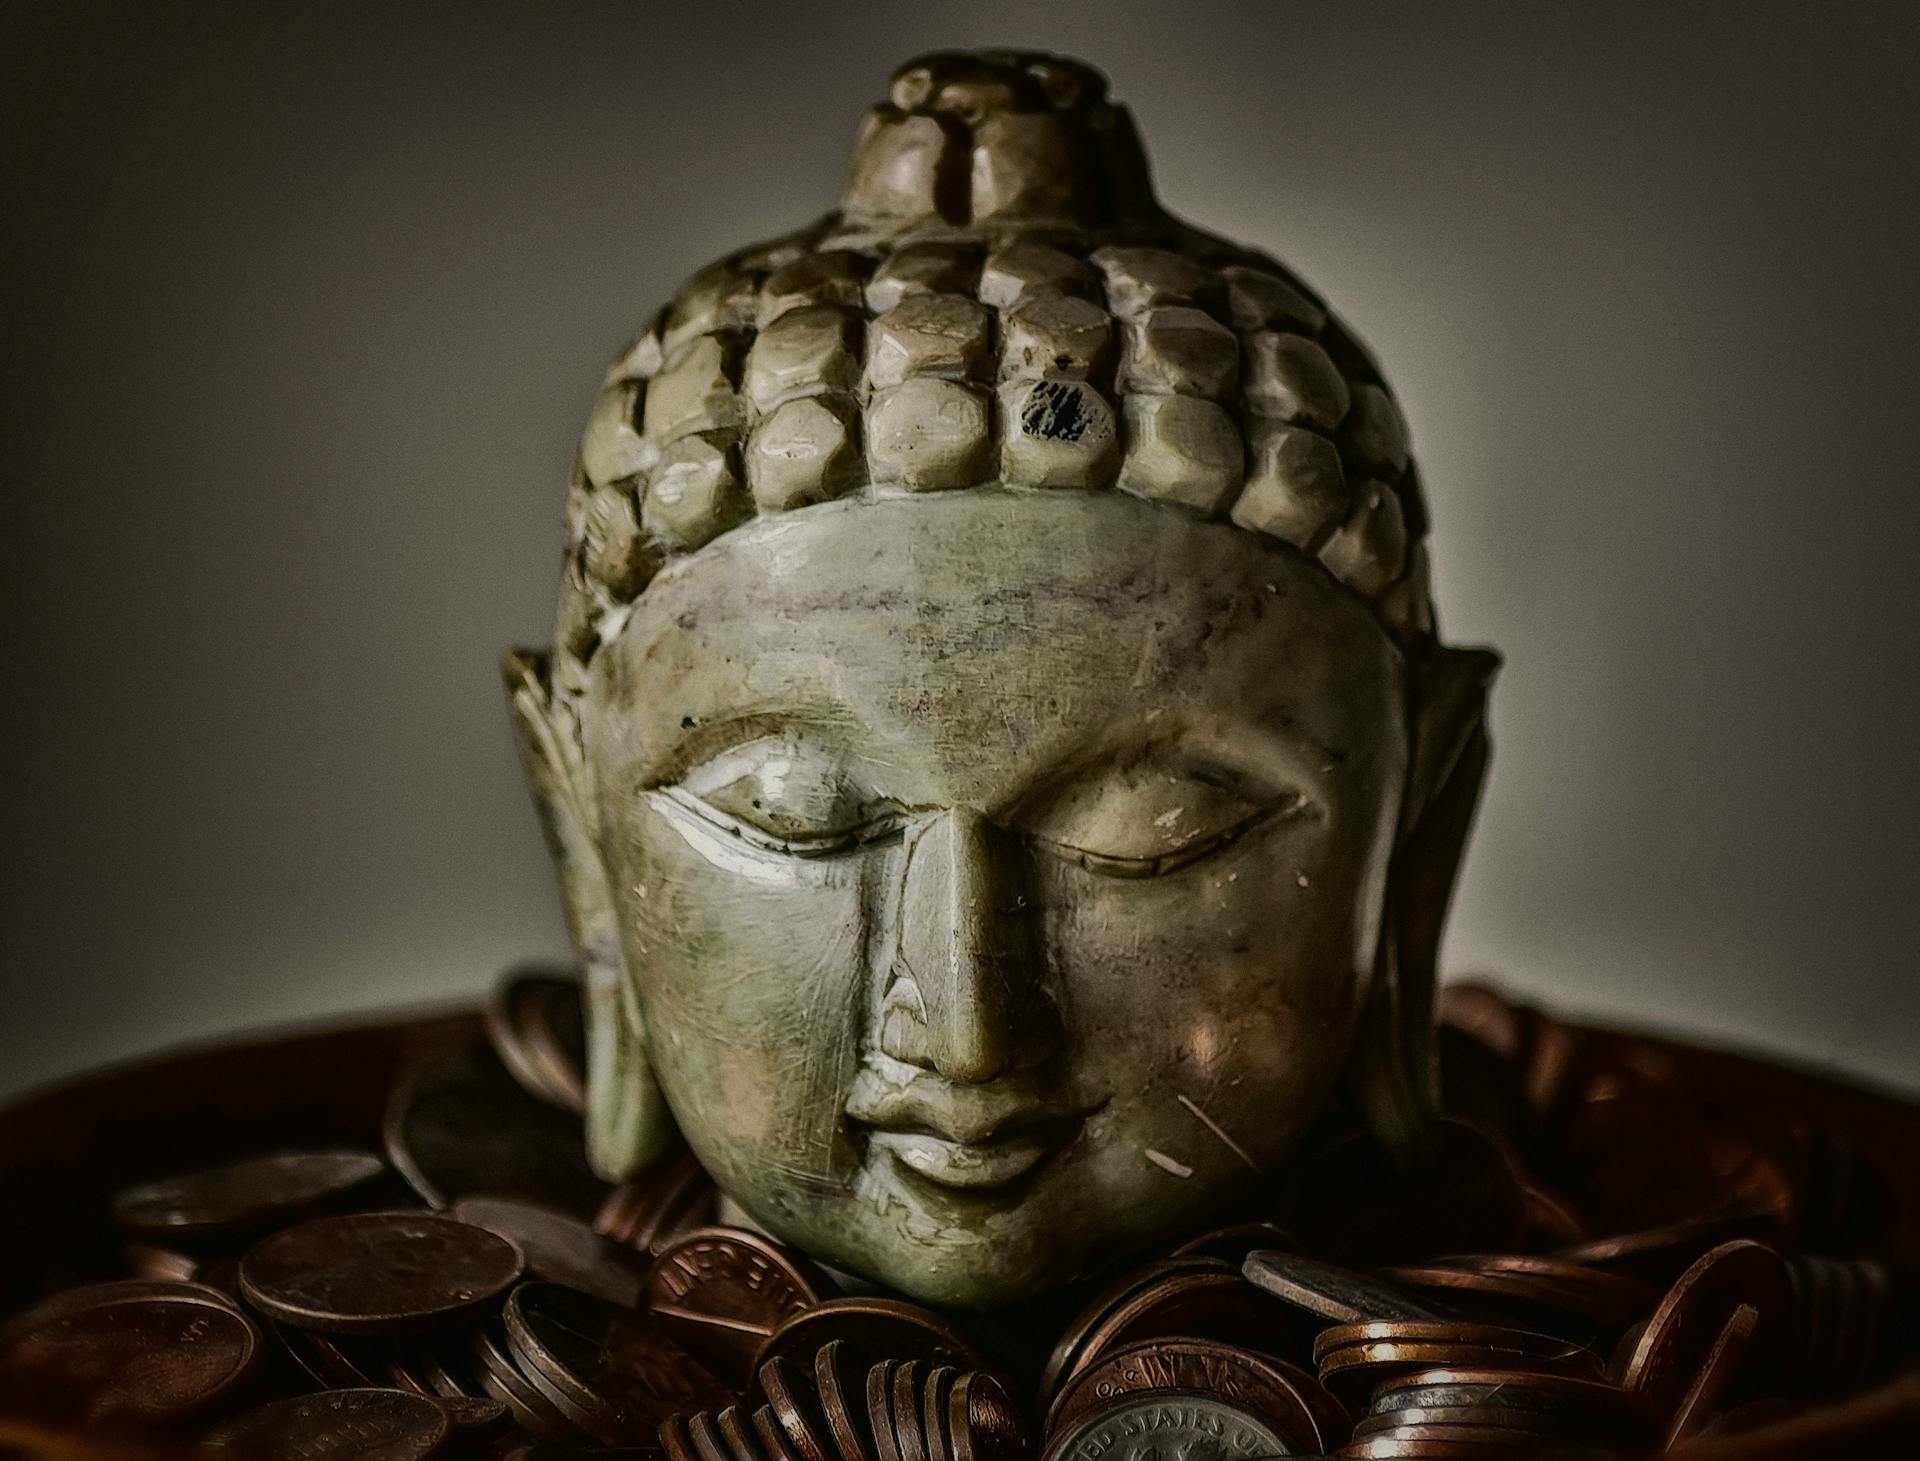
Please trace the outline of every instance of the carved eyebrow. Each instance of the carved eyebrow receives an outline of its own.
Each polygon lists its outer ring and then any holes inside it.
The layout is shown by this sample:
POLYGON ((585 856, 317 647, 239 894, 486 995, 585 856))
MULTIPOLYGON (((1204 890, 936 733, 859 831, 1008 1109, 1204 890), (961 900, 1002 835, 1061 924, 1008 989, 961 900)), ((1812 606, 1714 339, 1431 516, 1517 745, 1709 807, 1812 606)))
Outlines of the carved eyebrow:
POLYGON ((636 789, 653 790, 676 783, 709 761, 762 739, 791 754, 808 755, 811 732, 859 731, 850 718, 832 708, 822 707, 801 711, 758 711, 704 721, 690 714, 682 716, 678 733, 662 753, 651 759, 636 789))

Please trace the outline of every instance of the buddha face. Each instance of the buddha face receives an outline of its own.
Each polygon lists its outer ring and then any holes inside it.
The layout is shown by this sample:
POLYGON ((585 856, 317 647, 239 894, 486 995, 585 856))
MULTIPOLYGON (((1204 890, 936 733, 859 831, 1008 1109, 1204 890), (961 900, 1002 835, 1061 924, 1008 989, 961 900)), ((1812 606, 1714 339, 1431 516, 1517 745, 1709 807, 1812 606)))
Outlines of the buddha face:
POLYGON ((1315 1117, 1345 1065, 1372 972, 1412 739, 1401 654, 1363 602, 1291 548, 1125 496, 979 490, 829 504, 753 521, 666 568, 594 659, 579 728, 612 932, 647 1063, 685 1138, 725 1191, 771 1232, 831 1262, 934 1302, 987 1307, 1031 1296, 1193 1226, 1275 1171, 1315 1117))

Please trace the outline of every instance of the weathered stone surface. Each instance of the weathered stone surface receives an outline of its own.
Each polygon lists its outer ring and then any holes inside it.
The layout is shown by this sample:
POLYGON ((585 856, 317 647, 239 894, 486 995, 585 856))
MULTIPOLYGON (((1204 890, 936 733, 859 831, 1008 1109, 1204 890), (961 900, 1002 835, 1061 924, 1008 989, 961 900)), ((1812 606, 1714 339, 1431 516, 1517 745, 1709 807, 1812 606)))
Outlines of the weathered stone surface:
POLYGON ((1410 453, 1409 435, 1405 421, 1397 405, 1383 387, 1368 382, 1351 387, 1351 404, 1341 427, 1341 438, 1349 453, 1372 472, 1388 478, 1397 477, 1407 466, 1410 453))
POLYGON ((582 544, 582 562, 588 574, 604 587, 610 597, 623 602, 631 599, 646 585, 657 565, 658 558, 642 533, 631 482, 595 488, 588 498, 582 544))
POLYGON ((791 309, 818 304, 832 304, 857 310, 862 304, 865 279, 869 271, 868 261, 853 251, 833 249, 808 254, 772 272, 760 286, 755 315, 756 328, 763 329, 791 309))
POLYGON ((1003 310, 1013 308, 1030 291, 1047 290, 1099 298, 1099 277, 1085 262, 1060 249, 1032 241, 1020 241, 993 251, 985 259, 976 295, 982 304, 1003 310))
POLYGON ((731 442, 723 432, 684 436, 665 448, 651 475, 640 518, 646 532, 674 551, 690 552, 750 516, 750 501, 738 478, 731 442))
POLYGON ((603 381, 603 386, 609 386, 623 381, 648 379, 660 369, 664 358, 661 338, 658 328, 650 328, 637 337, 611 364, 603 381))
POLYGON ((1083 160, 1083 132, 1073 120, 1052 112, 1002 112, 987 117, 972 130, 971 213, 976 221, 1003 215, 1071 217, 1081 210, 1089 171, 1083 160))
POLYGON ((745 454, 749 491, 762 511, 782 511, 830 498, 857 484, 861 475, 861 461, 851 405, 834 398, 816 395, 786 401, 757 424, 748 441, 745 454))
POLYGON ((955 381, 932 376, 916 376, 873 393, 866 415, 867 456, 873 481, 920 491, 968 486, 980 480, 988 462, 990 439, 987 400, 979 391, 955 381))
POLYGON ((1147 309, 1126 322, 1120 369, 1120 388, 1128 393, 1193 395, 1213 399, 1225 398, 1233 391, 1239 371, 1239 341, 1233 332, 1199 309, 1182 305, 1147 309))
POLYGON ((1126 447, 1117 486, 1142 497, 1178 503, 1210 516, 1224 511, 1237 494, 1244 478, 1245 448, 1238 426, 1220 405, 1196 397, 1175 395, 1129 395, 1123 401, 1126 447))
POLYGON ((1182 305, 1219 313, 1224 308, 1225 290, 1219 274, 1183 254, 1160 248, 1106 246, 1089 257, 1104 273, 1107 304, 1114 314, 1127 318, 1161 306, 1182 305))
POLYGON ((1243 390, 1248 411, 1329 433, 1338 428, 1350 405, 1349 386, 1324 350, 1313 341, 1297 334, 1261 330, 1243 338, 1243 390))
POLYGON ((1258 428, 1251 443, 1246 485, 1232 508, 1231 519, 1242 526, 1280 538, 1304 549, 1313 545, 1327 527, 1345 516, 1350 498, 1336 445, 1329 439, 1303 427, 1269 423, 1258 428))
POLYGON ((958 169, 965 156, 965 143, 936 117, 908 114, 899 108, 883 104, 870 111, 856 141, 844 203, 847 213, 880 218, 914 218, 940 213, 945 176, 958 169))
POLYGON ((674 359, 688 342, 699 336, 748 327, 753 323, 756 294, 756 276, 723 260, 699 271, 682 286, 667 309, 662 326, 662 348, 665 359, 674 359))
POLYGON ((1310 335, 1317 334, 1327 320, 1327 310, 1290 283, 1270 272, 1242 265, 1232 265, 1219 271, 1226 287, 1229 317, 1235 329, 1247 332, 1271 328, 1310 335))
POLYGON ((869 324, 866 374, 869 386, 878 389, 899 384, 912 375, 934 375, 957 379, 985 379, 988 370, 991 324, 988 312, 972 300, 958 294, 917 294, 908 298, 869 324))
POLYGON ((1399 578, 1406 564, 1407 537, 1398 496, 1387 484, 1371 480, 1354 491, 1351 513, 1320 549, 1319 558, 1335 576, 1368 598, 1379 595, 1399 578))
POLYGON ((1052 291, 1031 291, 1004 319, 999 373, 1002 379, 1047 377, 1105 380, 1112 373, 1114 352, 1113 319, 1092 301, 1052 291))
POLYGON ((885 258, 865 287, 865 303, 871 314, 883 314, 911 295, 930 293, 971 294, 977 283, 981 260, 978 248, 935 242, 906 245, 885 258))
POLYGON ((644 405, 644 432, 660 442, 690 431, 716 429, 738 424, 744 417, 744 406, 734 389, 734 364, 731 347, 723 337, 708 335, 694 340, 648 384, 644 405))
POLYGON ((1009 485, 1093 489, 1111 482, 1119 456, 1114 409, 1094 386, 1082 380, 1043 379, 1010 381, 999 392, 1002 416, 1001 476, 1009 485))
POLYGON ((595 403, 580 444, 580 461, 587 479, 597 485, 632 476, 646 467, 652 449, 637 430, 636 417, 645 383, 631 379, 603 389, 595 403))
POLYGON ((1437 631, 1433 609, 1429 558, 1425 543, 1415 543, 1409 548, 1407 569, 1400 579, 1379 598, 1377 608, 1381 617, 1395 635, 1405 642, 1433 635, 1437 631))
POLYGON ((745 394, 762 414, 787 400, 828 390, 853 390, 860 376, 859 316, 835 305, 812 305, 789 310, 757 334, 747 356, 744 378, 745 394))

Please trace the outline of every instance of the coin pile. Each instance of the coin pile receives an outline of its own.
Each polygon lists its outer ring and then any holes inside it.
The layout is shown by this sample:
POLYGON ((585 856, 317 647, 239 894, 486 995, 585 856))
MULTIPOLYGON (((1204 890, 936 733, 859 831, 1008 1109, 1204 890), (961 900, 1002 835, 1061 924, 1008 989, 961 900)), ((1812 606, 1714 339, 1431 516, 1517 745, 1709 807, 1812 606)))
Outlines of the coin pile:
POLYGON ((129 1276, 57 1293, 0 1324, 0 1448, 75 1432, 230 1457, 646 1457, 668 1461, 1108 1461, 1108 1457, 1502 1457, 1544 1449, 1639 1452, 1685 1446, 1875 1382, 1900 1358, 1902 1297, 1877 1251, 1884 1209, 1874 1171, 1820 1129, 1750 1131, 1692 1103, 1672 1070, 1599 1057, 1570 1029, 1477 989, 1449 990, 1442 1012, 1447 1115, 1414 1166, 1390 1161, 1354 1131, 1327 1131, 1278 1189, 1251 1193, 1245 1215, 1126 1270, 1077 1302, 1000 1321, 963 1320, 848 1284, 760 1233, 718 1223, 714 1184, 684 1150, 619 1188, 596 1180, 580 1152, 583 1035, 577 984, 554 971, 522 970, 503 978, 487 1014, 487 1042, 432 1049, 395 1085, 380 1136, 384 1150, 282 1150, 141 1184, 113 1203, 129 1276), (1044 1362, 1019 1340, 1055 1334, 1044 1362))

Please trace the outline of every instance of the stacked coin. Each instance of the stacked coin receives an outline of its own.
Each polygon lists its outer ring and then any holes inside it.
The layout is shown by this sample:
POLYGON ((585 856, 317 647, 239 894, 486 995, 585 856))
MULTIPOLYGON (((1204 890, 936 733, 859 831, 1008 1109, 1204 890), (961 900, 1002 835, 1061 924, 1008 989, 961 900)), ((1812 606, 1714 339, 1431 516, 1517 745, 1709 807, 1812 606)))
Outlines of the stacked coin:
POLYGON ((1450 1111, 1415 1164, 1394 1163, 1353 1131, 1330 1131, 1228 1225, 1193 1234, 1084 1294, 1041 1365, 982 1339, 995 1331, 880 1293, 841 1294, 833 1276, 763 1234, 717 1224, 714 1184, 685 1150, 617 1189, 595 1179, 581 1153, 579 988, 550 970, 520 970, 497 989, 486 1024, 490 1042, 431 1049, 396 1082, 378 1138, 386 1148, 274 1151, 129 1188, 112 1204, 131 1276, 63 1292, 0 1324, 0 1445, 78 1429, 269 1456, 565 1458, 627 1455, 697 1461, 1105 1461, 1110 1451, 1213 1459, 1297 1455, 1473 1457, 1534 1449, 1668 1449, 1873 1382, 1896 1356, 1901 1294, 1875 1249, 1876 1174, 1818 1131, 1748 1131, 1705 1109, 1658 1063, 1611 1064, 1565 1027, 1474 990, 1453 995, 1442 1047, 1450 1111), (1646 1156, 1647 1182, 1628 1192, 1635 1153, 1646 1156))

